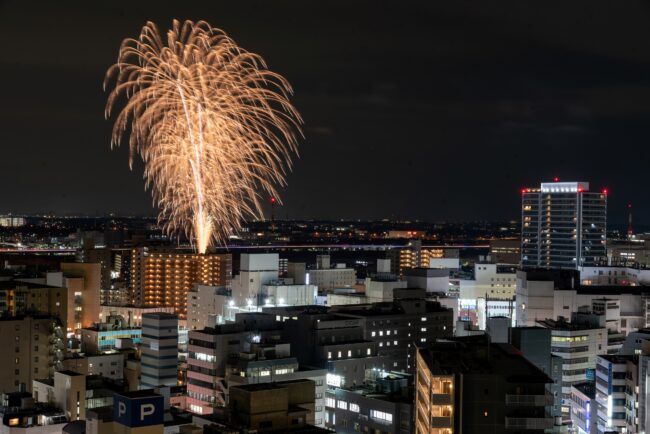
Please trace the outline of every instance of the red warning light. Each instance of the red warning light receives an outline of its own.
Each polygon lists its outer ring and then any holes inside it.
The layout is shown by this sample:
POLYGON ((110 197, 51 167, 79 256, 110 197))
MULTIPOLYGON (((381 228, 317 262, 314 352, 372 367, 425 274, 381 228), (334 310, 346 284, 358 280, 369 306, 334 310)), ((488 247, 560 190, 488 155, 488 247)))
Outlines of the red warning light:
POLYGON ((583 188, 582 187, 578 187, 577 191, 579 192, 583 192, 583 188))
POLYGON ((603 194, 607 195, 608 193, 608 189, 606 188, 605 187, 602 191, 603 194))
POLYGON ((526 188, 522 188, 521 191, 522 194, 524 194, 528 191, 527 190, 526 188))
POLYGON ((555 182, 559 182, 559 176, 558 178, 557 176, 553 178, 554 183, 555 182))
POLYGON ((275 204, 276 203, 276 199, 275 197, 271 197, 270 201, 271 201, 272 204, 275 204))

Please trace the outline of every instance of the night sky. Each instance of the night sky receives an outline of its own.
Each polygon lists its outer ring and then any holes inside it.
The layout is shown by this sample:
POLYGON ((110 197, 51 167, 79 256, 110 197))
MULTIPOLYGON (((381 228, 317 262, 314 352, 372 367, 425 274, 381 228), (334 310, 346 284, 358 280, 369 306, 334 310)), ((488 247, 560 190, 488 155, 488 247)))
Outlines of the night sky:
POLYGON ((144 190, 141 164, 129 172, 127 147, 110 152, 110 123, 102 115, 106 97, 101 85, 106 69, 115 61, 122 38, 136 36, 147 19, 166 29, 173 19, 203 19, 224 30, 246 49, 263 55, 271 69, 286 76, 295 88, 294 102, 307 122, 299 158, 282 194, 285 206, 275 213, 282 218, 397 218, 439 221, 507 220, 519 218, 519 188, 558 176, 563 180, 587 180, 596 188, 610 188, 609 219, 613 224, 625 220, 625 204, 633 203, 637 223, 650 222, 649 188, 650 128, 650 3, 643 1, 618 2, 422 1, 226 1, 30 2, 0 1, 0 213, 87 213, 152 214, 151 198, 144 190))

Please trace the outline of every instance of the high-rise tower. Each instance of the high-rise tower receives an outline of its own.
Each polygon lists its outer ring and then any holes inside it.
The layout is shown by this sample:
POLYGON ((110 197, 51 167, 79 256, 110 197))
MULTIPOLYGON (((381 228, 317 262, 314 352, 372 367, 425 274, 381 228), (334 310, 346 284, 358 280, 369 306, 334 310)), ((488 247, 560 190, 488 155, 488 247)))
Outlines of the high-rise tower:
POLYGON ((541 184, 539 188, 522 188, 522 227, 521 262, 523 267, 560 268, 574 269, 584 266, 593 266, 606 256, 606 231, 607 189, 600 192, 590 192, 588 182, 553 182, 541 184))

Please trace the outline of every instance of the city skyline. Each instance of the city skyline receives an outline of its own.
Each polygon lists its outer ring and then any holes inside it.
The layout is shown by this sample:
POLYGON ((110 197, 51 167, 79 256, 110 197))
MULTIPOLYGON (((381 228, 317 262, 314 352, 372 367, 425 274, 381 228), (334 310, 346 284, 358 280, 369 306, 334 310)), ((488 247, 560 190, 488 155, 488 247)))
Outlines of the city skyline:
POLYGON ((0 163, 0 182, 11 186, 4 197, 3 210, 15 212, 154 214, 149 196, 144 190, 140 164, 130 173, 125 162, 126 150, 109 153, 110 125, 103 117, 102 72, 115 61, 115 45, 149 20, 168 27, 173 17, 206 19, 223 29, 246 49, 263 53, 271 66, 295 84, 296 106, 304 115, 306 138, 301 144, 301 156, 281 195, 286 205, 275 212, 284 218, 351 219, 401 218, 433 221, 502 220, 518 219, 518 189, 557 176, 566 181, 584 180, 610 189, 609 213, 613 222, 625 222, 626 205, 632 202, 637 223, 648 219, 650 212, 644 193, 631 187, 643 183, 643 163, 648 155, 644 97, 647 87, 648 49, 641 43, 650 33, 640 22, 643 13, 629 5, 613 5, 605 15, 594 3, 587 15, 581 7, 543 5, 539 7, 496 2, 489 8, 466 8, 462 5, 409 3, 383 8, 360 2, 344 7, 340 4, 252 3, 238 6, 218 3, 209 7, 196 3, 181 7, 157 2, 155 8, 143 3, 134 9, 119 3, 55 7, 41 2, 32 18, 33 4, 16 2, 2 5, 3 81, 16 84, 8 88, 0 119, 5 156, 0 163), (634 153, 634 158, 612 155, 612 145, 634 153), (499 16, 508 7, 508 20, 499 16), (555 30, 544 30, 552 21, 555 30))

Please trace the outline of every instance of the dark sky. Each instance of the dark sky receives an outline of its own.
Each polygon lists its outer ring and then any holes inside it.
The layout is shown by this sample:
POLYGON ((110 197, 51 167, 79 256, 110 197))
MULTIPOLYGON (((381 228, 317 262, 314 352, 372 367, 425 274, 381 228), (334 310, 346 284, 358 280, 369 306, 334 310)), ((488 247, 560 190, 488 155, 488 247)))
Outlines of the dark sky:
POLYGON ((110 123, 102 117, 106 95, 101 88, 104 72, 115 59, 122 38, 136 35, 147 19, 167 28, 173 18, 204 19, 228 32, 240 45, 263 56, 272 69, 286 76, 296 89, 294 102, 306 121, 301 154, 282 194, 285 205, 277 214, 294 218, 405 218, 438 221, 518 218, 519 188, 558 176, 563 180, 588 180, 596 188, 610 188, 610 222, 624 221, 626 203, 634 203, 636 222, 650 221, 649 181, 650 139, 650 3, 646 1, 606 2, 592 1, 551 2, 507 1, 320 1, 133 1, 36 2, 0 1, 0 212, 152 213, 150 195, 144 191, 141 165, 129 172, 126 149, 109 151, 110 123))

